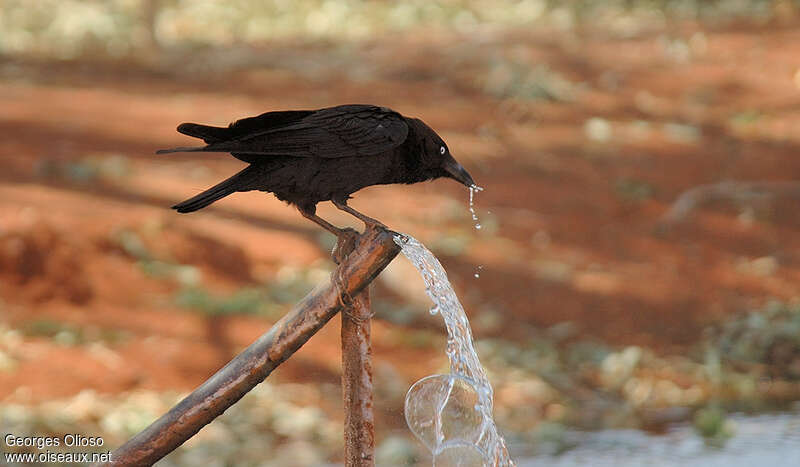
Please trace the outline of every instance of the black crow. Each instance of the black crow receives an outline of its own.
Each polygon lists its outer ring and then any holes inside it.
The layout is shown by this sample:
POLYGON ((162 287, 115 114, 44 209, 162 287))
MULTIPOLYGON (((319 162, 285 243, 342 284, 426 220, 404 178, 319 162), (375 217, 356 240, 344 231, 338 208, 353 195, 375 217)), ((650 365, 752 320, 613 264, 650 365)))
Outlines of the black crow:
POLYGON ((336 207, 357 217, 370 226, 381 223, 360 213, 347 205, 352 193, 371 185, 401 183, 409 184, 444 177, 449 177, 469 187, 475 186, 472 176, 452 157, 443 139, 420 119, 406 117, 388 108, 369 105, 343 105, 317 110, 277 111, 239 120, 226 127, 216 127, 184 122, 176 128, 180 133, 203 139, 207 145, 203 147, 181 147, 156 151, 160 154, 180 152, 226 152, 251 165, 221 183, 172 207, 182 213, 196 211, 234 192, 257 190, 274 193, 277 198, 297 207, 302 215, 337 235, 343 231, 314 214, 318 202, 331 200, 336 207))

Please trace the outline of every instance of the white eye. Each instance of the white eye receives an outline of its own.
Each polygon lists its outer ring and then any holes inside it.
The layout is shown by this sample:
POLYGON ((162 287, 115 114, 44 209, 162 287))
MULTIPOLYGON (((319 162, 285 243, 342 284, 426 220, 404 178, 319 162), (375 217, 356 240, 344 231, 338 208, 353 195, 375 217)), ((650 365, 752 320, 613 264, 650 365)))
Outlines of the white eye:
POLYGON ((441 146, 440 149, 440 154, 444 155, 446 151, 446 148, 443 146, 441 146))

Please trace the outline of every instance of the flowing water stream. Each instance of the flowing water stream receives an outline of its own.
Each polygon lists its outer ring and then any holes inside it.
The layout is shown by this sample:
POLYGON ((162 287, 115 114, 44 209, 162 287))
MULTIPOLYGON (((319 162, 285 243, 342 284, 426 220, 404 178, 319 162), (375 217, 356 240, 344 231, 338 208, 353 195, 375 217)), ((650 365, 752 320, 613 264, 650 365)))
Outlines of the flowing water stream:
POLYGON ((504 441, 498 433, 492 416, 493 394, 491 385, 474 349, 471 331, 466 314, 447 278, 446 272, 434 255, 413 237, 405 235, 398 235, 393 239, 401 247, 403 255, 419 270, 425 284, 427 294, 434 304, 430 311, 443 317, 448 335, 446 352, 450 363, 450 374, 427 376, 413 385, 406 396, 405 415, 410 429, 431 452, 436 466, 514 466, 504 441))

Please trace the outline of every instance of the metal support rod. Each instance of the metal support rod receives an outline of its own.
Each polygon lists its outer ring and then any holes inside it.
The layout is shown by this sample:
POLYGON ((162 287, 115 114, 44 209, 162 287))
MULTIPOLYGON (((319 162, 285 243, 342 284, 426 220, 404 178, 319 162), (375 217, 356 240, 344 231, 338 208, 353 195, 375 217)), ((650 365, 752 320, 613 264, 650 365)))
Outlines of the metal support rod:
POLYGON ((150 466, 179 446, 244 396, 250 390, 265 379, 278 365, 287 359, 338 312, 342 310, 349 297, 358 295, 389 263, 400 252, 393 240, 395 233, 381 228, 373 228, 366 231, 355 239, 355 248, 334 271, 330 282, 313 290, 267 332, 169 411, 113 452, 110 462, 96 465, 150 466))
POLYGON ((370 322, 372 315, 370 304, 369 288, 367 286, 353 301, 352 306, 342 311, 342 326, 341 330, 343 369, 342 381, 345 417, 344 427, 345 449, 345 467, 374 467, 374 427, 371 347, 370 336, 371 330, 370 322))

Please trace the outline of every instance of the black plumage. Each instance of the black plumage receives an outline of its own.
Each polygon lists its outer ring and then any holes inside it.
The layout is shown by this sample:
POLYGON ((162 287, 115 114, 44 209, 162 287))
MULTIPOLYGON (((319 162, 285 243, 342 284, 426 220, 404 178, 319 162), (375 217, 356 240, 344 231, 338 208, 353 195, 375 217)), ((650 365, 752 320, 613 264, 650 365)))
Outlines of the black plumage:
POLYGON ((367 186, 400 183, 409 184, 442 177, 452 178, 467 186, 475 185, 470 175, 451 155, 444 141, 420 119, 406 117, 388 108, 369 105, 343 105, 319 110, 269 112, 258 116, 239 120, 226 127, 216 127, 184 122, 176 128, 180 133, 203 139, 207 145, 202 147, 182 147, 156 151, 160 154, 178 152, 227 152, 250 165, 225 181, 172 207, 182 213, 196 211, 234 192, 257 190, 274 193, 277 198, 296 206, 304 216, 337 234, 341 231, 315 215, 316 203, 330 200, 339 208, 352 214, 369 224, 378 222, 346 206, 351 194, 367 186))

